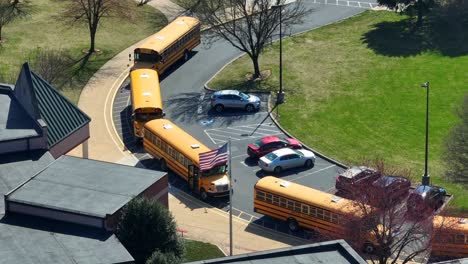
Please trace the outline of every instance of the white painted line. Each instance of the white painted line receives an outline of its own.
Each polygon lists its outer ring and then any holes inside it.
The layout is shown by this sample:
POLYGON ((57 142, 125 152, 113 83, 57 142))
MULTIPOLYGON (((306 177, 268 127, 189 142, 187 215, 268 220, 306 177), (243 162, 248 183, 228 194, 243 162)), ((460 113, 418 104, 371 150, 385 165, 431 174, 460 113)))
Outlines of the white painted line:
MULTIPOLYGON (((230 134, 239 135, 238 131, 235 131, 231 132, 225 129, 220 130, 222 129, 215 131, 217 132, 222 132, 220 133, 230 134)), ((231 128, 226 128, 229 129, 231 128)), ((232 128, 231 130, 233 130, 232 128)), ((243 130, 242 132, 244 132, 243 130)))
POLYGON ((241 161, 240 164, 241 164, 245 167, 249 167, 247 164, 246 165, 244 161, 241 161))
POLYGON ((347 6, 350 6, 350 2, 348 0, 347 2, 347 6))
POLYGON ((204 130, 205 133, 213 143, 214 144, 216 144, 215 140, 211 137, 209 133, 206 132, 206 130, 204 130))
POLYGON ((240 154, 242 155, 237 155, 230 158, 234 158, 233 159, 245 156, 249 156, 246 154, 240 154))
POLYGON ((359 6, 360 8, 361 6, 360 2, 357 2, 359 6))
POLYGON ((233 138, 229 135, 221 135, 213 133, 210 133, 210 135, 219 137, 224 138, 231 138, 231 140, 236 140, 234 141, 241 140, 237 138, 233 138))
POLYGON ((319 170, 315 171, 311 173, 306 174, 291 180, 289 181, 293 181, 292 182, 305 177, 312 175, 324 170, 337 166, 335 165, 330 165, 330 166, 323 168, 319 170))
POLYGON ((202 106, 200 104, 197 109, 197 114, 201 114, 203 109, 202 110, 202 106))

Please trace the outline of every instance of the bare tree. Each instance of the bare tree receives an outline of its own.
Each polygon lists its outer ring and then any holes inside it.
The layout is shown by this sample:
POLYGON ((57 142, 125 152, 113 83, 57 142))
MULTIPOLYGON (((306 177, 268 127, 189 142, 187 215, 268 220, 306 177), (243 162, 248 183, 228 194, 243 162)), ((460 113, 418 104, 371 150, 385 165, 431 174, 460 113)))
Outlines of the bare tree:
POLYGON ((28 15, 31 11, 31 6, 29 0, 0 0, 0 42, 2 42, 2 28, 6 25, 12 22, 16 19, 24 17, 28 15))
MULTIPOLYGON (((350 242, 357 247, 364 245, 363 250, 368 253, 371 253, 371 261, 374 263, 406 263, 416 258, 427 256, 432 237, 432 216, 416 217, 408 213, 406 209, 406 199, 408 195, 407 191, 396 194, 394 188, 383 188, 366 185, 352 185, 350 192, 352 193, 353 203, 357 211, 363 217, 358 220, 350 223, 350 230, 358 230, 361 232, 350 232, 347 237, 350 242)), ((374 161, 373 164, 366 165, 375 168, 380 175, 398 175, 409 176, 409 171, 385 168, 383 161, 374 161)))
POLYGON ((308 10, 304 6, 302 0, 298 0, 293 4, 281 6, 285 4, 285 0, 204 0, 200 1, 194 1, 194 10, 204 24, 212 28, 212 37, 225 39, 236 48, 248 54, 253 64, 254 71, 253 78, 260 77, 259 57, 265 47, 271 40, 278 28, 280 23, 280 14, 281 10, 282 25, 287 28, 294 24, 301 23, 301 20, 308 10), (283 8, 274 8, 274 4, 283 8))
POLYGON ((70 78, 70 70, 75 62, 73 58, 66 51, 62 50, 45 49, 37 48, 29 54, 28 60, 31 66, 35 73, 36 73, 49 83, 57 87, 64 83, 66 79, 70 78))
POLYGON ((95 39, 98 27, 102 17, 120 17, 126 19, 131 19, 130 8, 127 1, 121 0, 70 0, 63 14, 64 17, 73 22, 85 22, 89 28, 90 38, 90 43, 89 54, 95 52, 95 39))

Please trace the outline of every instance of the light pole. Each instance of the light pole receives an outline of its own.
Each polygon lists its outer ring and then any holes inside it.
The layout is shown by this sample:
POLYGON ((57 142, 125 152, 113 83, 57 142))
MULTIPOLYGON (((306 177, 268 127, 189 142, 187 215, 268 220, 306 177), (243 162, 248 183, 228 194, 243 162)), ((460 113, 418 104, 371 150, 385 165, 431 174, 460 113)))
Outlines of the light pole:
MULTIPOLYGON (((288 4, 295 2, 297 0, 276 0, 276 5, 272 5, 272 8, 278 8, 279 10, 279 62, 279 77, 280 81, 279 82, 279 91, 277 95, 277 99, 276 104, 278 105, 283 103, 284 101, 283 85, 282 70, 282 7, 288 4)), ((278 107, 277 110, 278 112, 278 107)))
POLYGON ((422 185, 429 185, 430 183, 430 179, 428 173, 428 138, 429 110, 429 89, 430 85, 428 81, 424 83, 420 86, 426 88, 426 129, 425 148, 425 169, 424 174, 422 178, 422 185))

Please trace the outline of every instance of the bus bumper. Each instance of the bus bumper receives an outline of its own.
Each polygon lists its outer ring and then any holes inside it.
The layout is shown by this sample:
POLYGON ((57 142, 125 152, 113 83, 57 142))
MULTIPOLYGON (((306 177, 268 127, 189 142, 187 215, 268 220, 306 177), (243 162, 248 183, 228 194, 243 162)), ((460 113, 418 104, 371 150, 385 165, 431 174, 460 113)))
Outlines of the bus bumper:
POLYGON ((229 190, 225 191, 219 192, 207 192, 208 196, 213 197, 224 197, 229 195, 229 190))

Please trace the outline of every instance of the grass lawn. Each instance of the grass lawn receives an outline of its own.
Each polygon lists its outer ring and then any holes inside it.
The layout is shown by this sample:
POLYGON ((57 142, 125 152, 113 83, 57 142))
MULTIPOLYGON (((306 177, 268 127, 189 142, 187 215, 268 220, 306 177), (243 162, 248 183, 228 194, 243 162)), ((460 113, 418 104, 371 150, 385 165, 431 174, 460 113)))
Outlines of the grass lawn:
MULTIPOLYGON (((383 158, 387 164, 411 169, 413 182, 420 182, 424 169, 426 90, 420 86, 424 81, 430 81, 429 162, 429 171, 433 184, 445 187, 454 195, 453 205, 466 212, 468 208, 468 197, 465 191, 466 186, 448 182, 442 176, 445 167, 441 159, 444 138, 456 120, 453 107, 461 104, 467 90, 468 70, 468 49, 466 44, 457 43, 451 30, 422 30, 420 34, 414 34, 407 17, 389 12, 367 11, 350 19, 303 34, 283 40, 283 85, 287 100, 280 108, 280 123, 286 130, 312 148, 349 165, 358 164, 365 159, 383 158), (444 33, 453 37, 445 38, 444 33)), ((243 56, 224 69, 208 86, 218 89, 246 87, 245 76, 253 68, 248 56, 243 56)), ((271 69, 272 75, 265 81, 251 85, 248 89, 278 91, 278 42, 266 49, 260 60, 262 70, 271 69)))
POLYGON ((187 262, 217 258, 223 257, 225 256, 221 250, 219 248, 212 244, 199 241, 190 240, 186 240, 186 254, 185 258, 184 263, 187 262))
MULTIPOLYGON (((45 49, 62 50, 69 54, 74 60, 78 60, 84 56, 81 50, 89 48, 89 32, 86 24, 78 24, 62 23, 63 19, 58 17, 64 8, 66 1, 45 0, 30 1, 33 5, 33 12, 28 18, 16 21, 4 27, 2 35, 7 40, 0 45, 0 82, 9 83, 15 83, 21 65, 28 60, 32 51, 36 49, 45 49)), ((96 35, 96 47, 103 52, 99 55, 93 55, 84 67, 80 68, 79 63, 71 67, 67 82, 57 86, 72 102, 77 103, 81 90, 93 74, 106 62, 125 48, 146 37, 156 32, 168 22, 160 12, 149 6, 137 7, 134 0, 122 0, 131 3, 131 7, 129 11, 135 14, 133 22, 116 18, 103 18, 96 35)))

